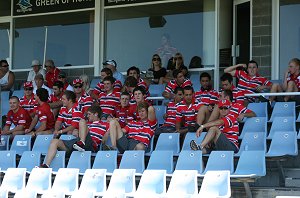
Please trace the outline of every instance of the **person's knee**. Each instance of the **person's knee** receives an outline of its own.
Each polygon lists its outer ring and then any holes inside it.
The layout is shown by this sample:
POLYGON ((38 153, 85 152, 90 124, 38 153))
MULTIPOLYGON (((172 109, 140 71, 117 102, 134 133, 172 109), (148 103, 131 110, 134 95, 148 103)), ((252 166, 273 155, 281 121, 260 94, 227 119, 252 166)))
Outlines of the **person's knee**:
POLYGON ((53 147, 54 145, 56 148, 61 140, 59 139, 52 139, 50 145, 51 146, 53 147))
POLYGON ((145 150, 145 145, 141 143, 138 143, 135 148, 135 150, 145 150))

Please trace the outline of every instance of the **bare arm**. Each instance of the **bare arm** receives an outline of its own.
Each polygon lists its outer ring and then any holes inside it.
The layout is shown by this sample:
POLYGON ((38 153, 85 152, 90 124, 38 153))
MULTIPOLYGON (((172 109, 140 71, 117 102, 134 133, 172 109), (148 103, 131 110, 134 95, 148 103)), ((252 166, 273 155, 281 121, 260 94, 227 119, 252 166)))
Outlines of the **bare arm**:
POLYGON ((151 122, 152 121, 156 120, 156 116, 154 107, 153 106, 149 106, 148 109, 148 118, 151 122))
POLYGON ((10 71, 9 73, 8 80, 8 84, 1 87, 2 90, 9 90, 13 87, 15 79, 15 77, 14 73, 10 71))
POLYGON ((224 72, 227 73, 232 74, 230 75, 234 76, 237 68, 242 66, 242 67, 246 68, 247 67, 246 64, 236 64, 238 65, 231 66, 224 69, 224 72))
POLYGON ((62 107, 63 105, 62 101, 58 100, 60 101, 49 103, 51 109, 58 108, 62 107))

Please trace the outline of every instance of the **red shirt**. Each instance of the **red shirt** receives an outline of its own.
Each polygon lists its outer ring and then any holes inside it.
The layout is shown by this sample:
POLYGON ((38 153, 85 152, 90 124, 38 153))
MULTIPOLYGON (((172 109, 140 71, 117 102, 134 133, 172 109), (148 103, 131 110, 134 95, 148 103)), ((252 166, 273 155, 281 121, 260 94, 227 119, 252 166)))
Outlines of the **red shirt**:
POLYGON ((141 77, 140 79, 139 77, 137 86, 143 87, 144 88, 146 92, 146 96, 149 97, 150 95, 149 88, 146 83, 141 77))
POLYGON ((176 122, 176 113, 177 105, 178 103, 173 102, 169 102, 167 108, 166 112, 167 116, 167 117, 164 124, 162 125, 165 126, 174 126, 175 128, 176 122))
POLYGON ((142 143, 147 147, 149 146, 150 140, 154 134, 154 132, 157 126, 157 120, 152 121, 148 120, 149 121, 130 121, 124 128, 126 132, 126 137, 129 138, 134 139, 142 143))
POLYGON ((16 126, 21 125, 25 128, 23 129, 28 129, 31 123, 32 119, 28 112, 29 111, 27 111, 21 107, 20 106, 18 110, 15 114, 12 110, 9 111, 7 115, 7 119, 5 125, 10 127, 12 123, 13 124, 16 126))
POLYGON ((98 99, 98 103, 99 103, 103 113, 105 114, 112 115, 114 118, 115 114, 115 109, 120 103, 120 92, 117 92, 113 91, 112 93, 108 93, 104 92, 100 93, 98 99))
POLYGON ((92 139, 93 143, 93 147, 96 152, 98 149, 99 144, 102 142, 103 137, 105 134, 109 129, 109 123, 107 122, 99 121, 95 121, 89 124, 88 125, 88 129, 92 139))
POLYGON ((30 114, 34 112, 36 111, 34 110, 37 106, 37 103, 34 98, 34 94, 33 93, 30 99, 25 98, 27 97, 25 96, 24 96, 18 100, 20 100, 20 106, 27 111, 28 111, 29 115, 30 114))
POLYGON ((242 113, 248 113, 252 112, 251 110, 246 108, 244 105, 237 103, 233 103, 230 110, 229 114, 234 116, 236 118, 242 113))
POLYGON ((184 121, 184 125, 185 127, 189 126, 194 125, 196 124, 196 120, 199 107, 200 109, 201 104, 199 104, 194 98, 191 104, 187 106, 186 102, 184 99, 182 102, 178 103, 176 110, 176 122, 180 122, 184 121))
POLYGON ((38 118, 40 122, 46 122, 46 129, 44 130, 49 130, 54 128, 55 122, 54 116, 48 103, 45 102, 41 105, 37 106, 36 111, 36 115, 38 115, 38 118))
POLYGON ((54 82, 57 81, 59 73, 60 73, 60 71, 56 66, 53 71, 50 71, 46 73, 46 77, 44 78, 46 78, 47 86, 52 89, 53 87, 54 82))
POLYGON ((50 95, 48 99, 48 103, 53 103, 54 102, 61 101, 61 98, 63 94, 62 92, 61 95, 58 97, 53 94, 55 93, 50 94, 50 95))
POLYGON ((115 115, 116 113, 115 117, 119 119, 119 123, 122 129, 123 128, 126 126, 126 119, 128 118, 129 112, 129 106, 125 107, 121 107, 121 105, 118 105, 115 110, 115 115))
POLYGON ((57 120, 58 121, 62 122, 62 129, 64 129, 70 126, 72 126, 76 128, 77 129, 79 129, 79 123, 80 119, 83 119, 83 113, 76 108, 76 103, 73 107, 68 110, 67 107, 61 107, 57 120))
POLYGON ((200 89, 200 91, 198 91, 195 93, 195 97, 199 102, 200 103, 206 105, 213 104, 217 104, 219 100, 219 95, 217 91, 210 89, 212 90, 208 90, 200 89))
POLYGON ((287 83, 291 82, 289 81, 294 81, 294 82, 297 87, 299 91, 300 89, 300 74, 296 75, 291 75, 290 72, 287 78, 287 83))
MULTIPOLYGON (((105 92, 104 87, 104 86, 103 82, 98 82, 95 88, 94 88, 93 92, 95 95, 99 95, 100 93, 105 92)), ((114 84, 113 82, 114 91, 116 92, 120 92, 122 87, 122 82, 119 80, 115 80, 114 84)))
MULTIPOLYGON (((129 110, 128 119, 133 120, 138 120, 140 119, 137 108, 137 104, 135 100, 133 104, 132 102, 129 107, 129 110)), ((149 104, 147 105, 152 106, 152 103, 150 101, 144 100, 149 104)))
POLYGON ((83 91, 82 94, 82 96, 76 101, 78 105, 78 109, 81 110, 82 110, 83 114, 87 111, 87 110, 93 103, 93 98, 88 94, 83 91))
POLYGON ((224 124, 220 126, 219 127, 220 131, 226 136, 228 140, 235 144, 238 150, 238 138, 239 130, 238 123, 236 119, 237 118, 232 115, 228 114, 228 115, 222 118, 221 118, 224 122, 224 124))
POLYGON ((177 84, 176 80, 173 80, 169 81, 165 89, 165 92, 172 93, 174 93, 176 87, 180 87, 183 88, 187 86, 192 86, 192 82, 188 79, 184 79, 186 80, 180 85, 177 84))

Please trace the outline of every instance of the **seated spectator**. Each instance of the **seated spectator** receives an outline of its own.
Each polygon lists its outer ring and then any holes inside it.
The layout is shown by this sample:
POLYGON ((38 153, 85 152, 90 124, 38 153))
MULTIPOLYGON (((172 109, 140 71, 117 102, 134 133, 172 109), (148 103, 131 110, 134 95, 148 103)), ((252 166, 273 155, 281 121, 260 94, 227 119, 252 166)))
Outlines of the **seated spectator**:
POLYGON ((125 127, 128 122, 129 110, 130 105, 129 107, 130 94, 127 92, 123 92, 121 93, 120 104, 116 107, 115 112, 115 116, 118 120, 121 127, 121 128, 125 127))
POLYGON ((53 113, 55 118, 56 118, 59 112, 61 107, 63 106, 62 97, 64 93, 64 86, 62 81, 55 81, 53 87, 53 92, 54 93, 50 94, 48 102, 53 113))
POLYGON ((132 76, 128 76, 125 81, 124 84, 123 88, 122 86, 121 92, 128 92, 130 95, 130 100, 129 104, 133 104, 135 103, 134 94, 133 96, 133 91, 137 86, 138 82, 137 79, 132 76))
POLYGON ((101 119, 105 120, 109 117, 115 117, 115 109, 120 103, 120 92, 118 92, 114 91, 113 84, 115 80, 112 76, 108 76, 104 78, 103 82, 104 86, 104 90, 105 92, 100 93, 98 97, 98 102, 102 110, 103 115, 102 113, 103 118, 101 119))
POLYGON ((77 78, 78 79, 73 80, 73 86, 75 95, 76 93, 76 98, 79 110, 80 108, 85 115, 86 110, 93 104, 93 100, 91 96, 87 93, 84 90, 83 85, 83 81, 81 79, 77 78))
POLYGON ((13 139, 15 135, 22 135, 24 134, 26 129, 28 129, 32 119, 27 111, 23 109, 20 105, 19 98, 16 96, 12 96, 11 98, 10 96, 9 103, 10 109, 7 115, 7 117, 5 125, 1 134, 4 135, 10 135, 10 138, 13 139))
POLYGON ((190 75, 187 67, 186 66, 182 66, 179 68, 183 74, 185 78, 190 78, 190 75))
POLYGON ((167 106, 166 114, 164 116, 165 122, 163 125, 156 129, 155 134, 157 136, 158 136, 162 133, 172 133, 176 131, 176 112, 177 104, 181 102, 183 98, 183 89, 180 87, 176 87, 174 93, 174 101, 169 102, 167 106))
POLYGON ((37 101, 36 103, 35 98, 33 91, 33 85, 32 81, 28 81, 23 84, 24 90, 24 96, 18 100, 20 100, 20 106, 26 110, 30 115, 33 118, 35 114, 35 110, 34 110, 37 105, 37 101))
MULTIPOLYGON (((300 89, 300 61, 298 58, 294 58, 290 60, 288 68, 286 72, 285 72, 283 84, 281 85, 277 83, 275 83, 273 84, 270 92, 272 93, 283 92, 298 92, 300 89)), ((288 101, 295 98, 295 96, 284 96, 284 101, 288 101)), ((272 96, 268 98, 271 103, 275 100, 275 96, 272 96)))
POLYGON ((42 74, 37 74, 35 77, 35 82, 36 86, 33 90, 33 93, 36 94, 37 89, 42 88, 46 89, 47 90, 49 95, 53 92, 52 91, 49 87, 45 85, 45 82, 42 74))
POLYGON ((14 89, 13 85, 14 87, 15 76, 13 72, 9 70, 9 65, 7 61, 5 60, 1 60, 0 63, 0 81, 1 91, 11 91, 11 93, 12 93, 14 89))
POLYGON ((36 109, 35 108, 36 112, 35 115, 28 129, 25 130, 25 134, 29 134, 33 136, 36 135, 47 134, 51 134, 53 130, 55 122, 54 116, 51 110, 50 106, 47 102, 49 97, 48 92, 45 88, 40 88, 36 90, 36 92, 35 99, 38 105, 36 109), (35 129, 35 128, 38 122, 40 122, 39 128, 35 129))
POLYGON ((84 91, 90 95, 90 94, 92 91, 91 87, 90 89, 90 84, 89 77, 85 74, 80 75, 79 77, 83 82, 83 87, 84 91))
POLYGON ((113 77, 117 80, 121 81, 122 85, 123 84, 125 80, 123 75, 119 72, 118 72, 116 68, 117 66, 117 64, 115 60, 108 60, 104 62, 103 61, 103 65, 107 68, 111 69, 112 73, 113 73, 113 77))
MULTIPOLYGON (((71 86, 67 80, 67 77, 66 72, 62 71, 60 71, 58 75, 58 79, 57 80, 62 82, 63 84, 63 88, 64 92, 65 90, 74 91, 72 86, 71 86)), ((56 81, 52 84, 54 85, 54 84, 56 81)))
POLYGON ((181 133, 179 134, 184 134, 188 132, 194 132, 197 130, 198 126, 196 122, 197 115, 200 105, 197 100, 193 97, 194 95, 194 91, 192 86, 187 86, 183 88, 183 101, 177 104, 176 111, 176 132, 181 133))
MULTIPOLYGON (((229 73, 233 76, 237 78, 239 80, 238 83, 237 88, 246 92, 244 93, 260 93, 267 89, 269 90, 271 88, 272 84, 267 78, 263 77, 258 74, 258 63, 252 60, 248 62, 248 66, 245 64, 240 64, 232 66, 229 67, 224 70, 225 73, 229 73), (245 70, 246 68, 247 72, 245 70)), ((256 99, 252 97, 248 97, 248 101, 252 102, 256 99)))
POLYGON ((46 80, 45 85, 46 83, 48 87, 52 89, 54 82, 58 80, 58 76, 60 72, 60 71, 55 65, 53 60, 48 60, 45 62, 46 74, 46 78, 45 78, 46 80))
POLYGON ((139 116, 137 107, 139 103, 146 102, 151 106, 150 102, 148 101, 146 101, 146 93, 143 87, 136 86, 138 87, 134 88, 133 93, 134 101, 132 101, 130 102, 129 113, 129 119, 134 120, 139 120, 140 118, 139 116))
POLYGON ((140 102, 137 107, 140 119, 141 120, 137 120, 131 121, 123 128, 121 128, 119 123, 116 119, 110 120, 110 134, 109 132, 112 144, 112 148, 104 144, 104 149, 108 150, 112 149, 114 150, 118 149, 122 154, 127 150, 146 150, 154 133, 157 123, 154 107, 149 106, 147 102, 140 102))
POLYGON ((189 67, 190 69, 195 68, 203 68, 204 66, 202 65, 202 61, 201 57, 197 56, 193 56, 190 61, 189 67))
POLYGON ((239 149, 238 142, 238 136, 239 132, 238 123, 235 117, 229 114, 231 107, 231 102, 228 100, 220 100, 218 104, 218 108, 220 109, 220 116, 218 120, 212 121, 200 126, 196 132, 196 136, 199 137, 202 132, 204 128, 209 128, 209 129, 204 139, 199 146, 193 139, 190 143, 191 149, 194 150, 202 150, 203 154, 209 153, 213 150, 226 150, 233 151, 237 153, 239 149))
POLYGON ((102 113, 101 108, 94 105, 88 108, 87 113, 88 120, 90 124, 87 124, 85 120, 81 119, 79 123, 79 137, 75 139, 69 140, 53 139, 49 147, 45 163, 40 166, 42 168, 49 168, 56 154, 57 150, 61 150, 66 151, 69 156, 72 151, 76 150, 81 151, 88 151, 97 152, 104 136, 107 136, 109 129, 109 124, 101 121, 102 113))
POLYGON ((41 65, 39 60, 33 60, 31 65, 32 69, 33 70, 29 71, 27 79, 27 81, 31 81, 32 82, 34 87, 36 87, 35 80, 34 81, 36 74, 38 74, 39 73, 43 75, 44 79, 45 78, 45 74, 46 72, 41 66, 43 65, 41 65))
POLYGON ((127 77, 130 76, 132 76, 136 78, 138 82, 137 86, 140 86, 144 88, 146 92, 146 95, 149 96, 150 96, 150 94, 148 90, 148 86, 146 82, 141 78, 140 77, 140 72, 139 68, 138 68, 134 66, 130 67, 127 71, 127 77))
POLYGON ((174 80, 171 80, 167 85, 164 92, 162 93, 163 97, 167 98, 168 99, 173 99, 174 97, 174 91, 176 87, 181 87, 183 88, 187 86, 192 86, 192 82, 188 79, 185 79, 183 73, 179 70, 177 69, 173 71, 173 74, 174 80))
POLYGON ((179 53, 176 53, 174 57, 170 58, 169 62, 168 63, 167 70, 170 70, 167 73, 167 74, 164 78, 160 79, 160 84, 167 83, 172 80, 174 79, 173 71, 176 69, 180 69, 183 65, 184 67, 184 63, 182 54, 178 52, 179 53))
POLYGON ((163 67, 162 66, 161 58, 160 58, 158 54, 154 54, 152 57, 152 59, 151 68, 148 70, 153 72, 153 76, 152 83, 155 84, 159 84, 160 80, 160 79, 165 77, 167 73, 166 69, 163 67))

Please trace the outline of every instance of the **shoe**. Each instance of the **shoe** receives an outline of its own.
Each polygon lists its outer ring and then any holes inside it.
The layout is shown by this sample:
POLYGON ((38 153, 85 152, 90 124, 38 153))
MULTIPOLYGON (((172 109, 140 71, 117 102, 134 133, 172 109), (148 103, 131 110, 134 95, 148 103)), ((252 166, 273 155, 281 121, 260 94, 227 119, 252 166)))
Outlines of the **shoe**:
POLYGON ((102 146, 102 150, 107 151, 112 150, 116 150, 116 149, 108 145, 104 144, 102 146))
POLYGON ((80 140, 81 141, 77 141, 74 145, 73 143, 73 148, 78 151, 83 152, 85 151, 85 146, 84 142, 80 140))
POLYGON ((196 151, 197 150, 201 150, 200 145, 199 145, 194 141, 196 140, 192 140, 190 143, 190 147, 191 149, 196 151))
POLYGON ((38 167, 41 168, 48 168, 50 167, 46 164, 42 164, 38 167))

